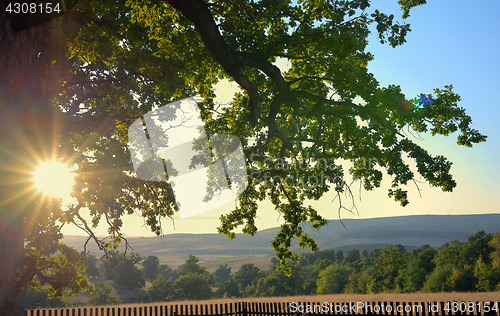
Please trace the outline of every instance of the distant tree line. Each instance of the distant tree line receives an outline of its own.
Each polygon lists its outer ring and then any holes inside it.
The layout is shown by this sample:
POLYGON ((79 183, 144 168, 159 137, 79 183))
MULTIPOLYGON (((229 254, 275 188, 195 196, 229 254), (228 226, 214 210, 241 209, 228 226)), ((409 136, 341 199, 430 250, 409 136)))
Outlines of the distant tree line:
MULTIPOLYGON (((243 264, 238 271, 233 273, 227 264, 219 266, 214 273, 210 273, 198 263, 200 259, 191 255, 176 271, 161 263, 157 256, 149 256, 142 263, 143 276, 153 283, 146 293, 137 299, 141 302, 152 302, 188 299, 203 299, 229 297, 265 297, 295 295, 333 294, 340 293, 367 294, 388 292, 393 293, 471 291, 500 291, 500 234, 487 234, 483 231, 479 231, 462 243, 456 240, 451 241, 435 250, 427 244, 408 253, 403 245, 393 245, 372 251, 353 249, 346 252, 330 250, 301 255, 301 261, 291 266, 291 275, 287 276, 282 270, 276 270, 277 258, 272 258, 270 270, 263 270, 250 263, 243 264)), ((113 269, 116 278, 121 271, 113 269)), ((101 271, 107 267, 106 262, 101 265, 101 271)), ((125 271, 130 275, 132 270, 130 268, 125 271)))
POLYGON ((215 272, 213 277, 219 281, 214 297, 250 297, 347 293, 356 294, 370 294, 388 292, 394 293, 472 291, 500 291, 500 234, 493 235, 480 231, 462 243, 456 240, 451 241, 435 250, 427 244, 408 253, 403 245, 393 245, 372 251, 353 249, 346 252, 330 250, 322 251, 311 254, 303 254, 300 261, 292 266, 290 277, 283 272, 275 269, 277 261, 273 257, 270 272, 260 270, 251 264, 245 264, 236 273, 227 275, 230 268, 221 265, 215 272))
MULTIPOLYGON (((131 288, 143 288, 147 280, 152 282, 146 293, 137 298, 138 302, 157 302, 189 299, 194 300, 229 297, 263 297, 346 293, 355 294, 472 291, 500 291, 500 234, 487 234, 483 231, 479 231, 465 242, 453 240, 436 249, 426 244, 408 253, 403 245, 393 245, 372 251, 353 249, 346 252, 329 250, 301 255, 300 262, 291 265, 291 275, 287 276, 282 270, 277 270, 277 258, 272 258, 269 270, 260 269, 251 263, 244 264, 234 273, 227 264, 221 265, 212 274, 199 264, 199 258, 190 254, 185 263, 174 270, 165 264, 161 264, 157 256, 145 256, 135 253, 125 254, 114 250, 99 258, 90 254, 86 256, 87 276, 97 276, 109 280, 118 285, 131 288)), ((25 308, 71 306, 69 300, 65 299, 50 300, 43 290, 28 289, 23 296, 25 308)), ((112 294, 110 283, 100 282, 94 286, 94 293, 88 305, 119 304, 120 300, 112 294)))

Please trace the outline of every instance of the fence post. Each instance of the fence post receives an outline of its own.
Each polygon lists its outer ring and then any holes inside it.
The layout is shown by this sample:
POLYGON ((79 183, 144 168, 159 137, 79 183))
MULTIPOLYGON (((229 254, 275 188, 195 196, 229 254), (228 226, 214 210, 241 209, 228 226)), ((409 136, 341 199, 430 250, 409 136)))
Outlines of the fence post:
POLYGON ((429 311, 431 311, 430 315, 438 315, 439 307, 439 306, 438 302, 432 302, 430 308, 429 306, 429 311), (434 310, 434 306, 438 307, 437 308, 437 310, 434 310))
POLYGON ((383 303, 385 307, 385 314, 388 315, 394 315, 393 312, 394 312, 393 307, 391 302, 383 302, 383 303))
MULTIPOLYGON (((438 312, 440 312, 444 315, 446 315, 444 308, 445 308, 445 302, 440 302, 440 311, 438 312)), ((437 314, 439 315, 439 313, 437 314)))
POLYGON ((364 304, 363 313, 366 315, 374 315, 374 308, 375 304, 376 303, 372 302, 365 301, 364 304))
POLYGON ((425 302, 417 302, 415 303, 417 307, 417 308, 416 312, 414 314, 418 316, 425 315, 426 315, 425 312, 425 307, 426 307, 424 303, 425 302), (422 313, 419 311, 422 310, 422 313))
MULTIPOLYGON (((499 301, 489 301, 491 302, 487 302, 490 309, 489 311, 484 313, 483 315, 499 315, 500 304, 499 301), (494 308, 496 309, 493 309, 494 308)), ((483 302, 483 309, 485 305, 483 302)))
POLYGON ((454 315, 461 315, 459 316, 463 315, 460 308, 460 303, 457 301, 452 302, 454 303, 450 303, 450 314, 452 314, 455 306, 457 307, 455 313, 454 311, 454 315))

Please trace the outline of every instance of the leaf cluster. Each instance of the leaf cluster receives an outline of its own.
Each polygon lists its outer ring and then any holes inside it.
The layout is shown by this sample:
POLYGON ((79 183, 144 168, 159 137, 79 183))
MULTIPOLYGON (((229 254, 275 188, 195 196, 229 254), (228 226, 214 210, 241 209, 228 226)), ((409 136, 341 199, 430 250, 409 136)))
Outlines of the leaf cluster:
MULTIPOLYGON (((61 91, 54 101, 61 109, 64 125, 61 139, 79 169, 75 195, 79 204, 67 213, 68 220, 76 223, 92 237, 91 229, 104 219, 115 242, 121 239, 121 216, 139 211, 154 233, 161 234, 161 218, 172 216, 177 209, 170 182, 145 182, 135 177, 127 144, 127 129, 130 124, 152 109, 186 96, 200 96, 205 100, 199 103, 207 134, 231 134, 241 139, 246 160, 250 186, 239 197, 239 207, 221 218, 220 232, 234 239, 234 228, 243 225, 243 233, 254 235, 257 231, 255 219, 259 201, 269 200, 285 221, 271 244, 282 266, 300 258, 290 249, 294 238, 302 248, 319 249, 303 225, 309 223, 312 229, 319 229, 328 223, 307 201, 320 198, 331 191, 339 202, 338 215, 346 209, 342 199, 352 198, 351 183, 358 182, 366 191, 379 188, 385 171, 393 181, 387 195, 404 206, 409 203, 406 186, 420 178, 445 191, 452 191, 456 184, 450 172, 452 163, 443 156, 431 154, 411 139, 412 132, 447 136, 460 131, 456 143, 469 147, 487 138, 471 127, 472 120, 458 104, 459 96, 453 92, 451 85, 416 98, 407 98, 396 84, 382 88, 366 66, 374 57, 367 49, 369 34, 375 31, 381 41, 395 47, 404 43, 411 27, 396 20, 394 15, 380 12, 368 1, 213 1, 209 3, 191 0, 209 10, 210 16, 202 31, 194 12, 180 12, 178 1, 86 1, 79 3, 74 17, 75 26, 70 33, 67 69, 69 75, 61 80, 61 91), (235 94, 230 106, 216 106, 213 85, 224 77, 236 81, 247 91, 235 94), (279 58, 287 59, 289 70, 281 70, 273 64, 279 58), (88 208, 93 219, 90 225, 77 212, 88 208), (234 70, 221 64, 226 58, 237 61, 234 70), (258 115, 256 124, 247 126, 252 113, 258 115), (258 92, 259 102, 250 94, 252 85, 258 92), (345 171, 341 164, 347 160, 354 166, 345 171), (416 171, 410 168, 407 157, 416 162, 416 171), (212 30, 213 37, 206 38, 206 29, 212 30), (217 55, 217 44, 224 55, 217 55)), ((409 16, 410 9, 426 1, 399 1, 405 19, 409 16)))

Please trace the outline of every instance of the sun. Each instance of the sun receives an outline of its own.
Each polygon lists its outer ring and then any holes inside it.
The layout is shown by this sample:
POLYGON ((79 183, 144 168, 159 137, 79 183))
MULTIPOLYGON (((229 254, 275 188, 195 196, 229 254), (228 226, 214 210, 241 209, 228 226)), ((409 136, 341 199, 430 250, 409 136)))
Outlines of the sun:
POLYGON ((68 165, 54 160, 50 160, 48 161, 40 162, 32 174, 33 187, 45 195, 64 199, 69 198, 75 181, 74 178, 74 174, 68 165))

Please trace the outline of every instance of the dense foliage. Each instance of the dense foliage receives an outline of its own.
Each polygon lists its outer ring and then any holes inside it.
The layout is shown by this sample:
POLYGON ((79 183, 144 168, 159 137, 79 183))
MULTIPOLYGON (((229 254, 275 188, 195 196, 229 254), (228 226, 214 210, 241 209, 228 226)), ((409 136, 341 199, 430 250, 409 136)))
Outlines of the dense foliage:
MULTIPOLYGON (((257 230, 254 222, 258 201, 270 200, 285 221, 272 244, 282 265, 299 258, 289 248, 292 239, 297 238, 301 246, 317 250, 317 246, 300 224, 308 221, 317 230, 328 222, 307 202, 334 190, 338 198, 339 211, 343 208, 342 197, 350 192, 353 179, 368 191, 379 187, 385 170, 393 179, 388 195, 404 206, 409 203, 405 186, 420 176, 434 186, 450 192, 456 185, 450 173, 451 162, 441 155, 432 156, 412 139, 403 129, 446 135, 459 131, 458 145, 470 146, 487 138, 471 127, 471 119, 458 104, 460 98, 449 86, 418 96, 405 97, 398 86, 381 87, 366 67, 373 56, 366 50, 368 33, 376 32, 381 42, 394 46, 404 44, 410 26, 396 21, 394 16, 371 8, 369 1, 302 1, 296 4, 290 1, 230 2, 215 2, 208 5, 201 1, 116 1, 112 7, 106 2, 86 0, 77 6, 85 15, 76 14, 75 27, 69 41, 69 55, 73 63, 63 89, 55 101, 64 111, 67 133, 61 136, 76 154, 72 160, 78 164, 79 181, 75 192, 79 203, 67 213, 73 221, 83 221, 77 214, 82 208, 89 208, 96 224, 103 217, 110 225, 110 233, 120 239, 121 215, 140 210, 153 231, 160 234, 162 217, 172 215, 177 209, 169 182, 147 182, 139 180, 132 171, 127 145, 127 128, 133 121, 153 108, 187 96, 200 96, 205 100, 199 103, 207 133, 225 133, 237 136, 242 140, 251 185, 239 197, 239 206, 229 214, 221 216, 219 231, 233 239, 236 226, 244 225, 243 232, 253 235, 257 230), (234 79, 245 92, 236 94, 230 106, 220 107, 214 101, 214 85, 222 78, 234 79), (286 58, 291 68, 284 73, 272 63, 278 58, 286 58), (405 154, 416 162, 417 170, 412 170, 404 159, 405 154), (353 163, 352 169, 344 170, 340 164, 346 160, 353 163)), ((411 8, 426 1, 399 1, 406 19, 411 8)), ((87 232, 92 227, 81 224, 87 232)))
MULTIPOLYGON (((199 103, 207 133, 233 134, 242 140, 250 185, 239 197, 239 206, 229 214, 221 216, 219 231, 233 239, 235 228, 242 225, 245 234, 256 234, 255 218, 258 202, 269 199, 285 221, 272 243, 281 267, 300 258, 290 250, 291 240, 297 238, 300 246, 318 250, 317 245, 301 224, 308 222, 317 230, 328 222, 308 203, 331 191, 338 196, 339 211, 344 207, 341 198, 351 192, 352 179, 368 191, 380 187, 384 171, 393 179, 388 195, 403 206, 409 204, 405 185, 420 177, 432 185, 450 192, 456 185, 450 173, 451 162, 441 155, 432 156, 405 133, 404 129, 448 136, 458 131, 457 144, 466 146, 485 141, 486 137, 471 127, 472 120, 458 104, 460 98, 449 85, 415 96, 405 96, 397 85, 382 88, 366 66, 374 58, 367 50, 369 32, 376 33, 380 41, 394 47, 403 44, 410 29, 409 25, 397 20, 393 14, 380 12, 367 0, 345 1, 289 1, 117 0, 113 1, 81 0, 72 11, 46 25, 14 34, 5 15, 0 15, 0 44, 3 52, 0 63, 4 77, 0 78, 0 103, 2 107, 2 200, 6 201, 0 212, 0 252, 3 267, 0 306, 9 316, 22 314, 16 296, 24 286, 39 287, 48 283, 52 296, 76 293, 89 286, 82 275, 83 256, 60 243, 62 226, 70 222, 81 228, 105 250, 112 247, 94 235, 92 229, 101 221, 106 223, 115 243, 122 239, 122 216, 139 211, 153 232, 161 234, 161 219, 173 215, 178 209, 170 182, 148 182, 138 179, 133 170, 127 142, 127 130, 131 123, 156 107, 189 96, 200 96, 205 100, 199 103), (58 200, 42 200, 26 187, 25 164, 34 165, 33 152, 44 158, 53 156, 76 166, 77 181, 73 194, 77 202, 64 209, 58 200), (223 78, 234 79, 242 89, 227 107, 215 104, 213 85, 223 78), (279 58, 288 59, 291 68, 283 72, 273 64, 279 58), (405 154, 417 164, 413 171, 404 159, 405 154), (341 161, 353 162, 353 169, 343 170, 341 161), (82 212, 89 213, 92 221, 85 221, 82 212)), ((404 20, 408 18, 410 9, 426 2, 422 0, 400 0, 404 20)), ((195 281, 188 272, 184 276, 186 284, 195 281)), ((387 270, 383 276, 393 277, 395 272, 387 270)), ((281 283, 282 274, 275 274, 275 279, 281 283)), ((463 274, 451 269, 459 280, 463 274)), ((131 268, 123 264, 117 271, 131 268)), ((273 291, 281 292, 277 284, 273 291)))
MULTIPOLYGON (((496 253, 500 247, 495 241, 500 234, 493 235, 479 231, 464 243, 454 240, 443 245, 436 250, 426 244, 408 253, 403 245, 392 245, 382 249, 365 250, 349 249, 344 256, 343 251, 328 250, 302 254, 300 262, 291 265, 291 275, 287 276, 282 270, 276 269, 278 262, 276 258, 272 258, 270 269, 262 270, 250 263, 244 264, 234 273, 229 273, 231 269, 226 265, 221 265, 211 275, 199 263, 199 259, 191 255, 182 266, 173 271, 174 277, 159 272, 145 295, 138 297, 139 302, 156 302, 191 299, 257 297, 269 297, 295 295, 314 295, 347 293, 352 294, 436 292, 477 292, 500 291, 500 266, 495 263, 496 253), (221 282, 221 274, 225 281, 221 282), (217 284, 212 281, 219 280, 217 284)), ((157 270, 160 265, 158 258, 150 255, 150 262, 158 262, 153 268, 157 270)))
POLYGON ((113 289, 110 284, 101 281, 97 283, 94 287, 94 293, 87 303, 94 306, 99 305, 111 305, 120 304, 120 299, 116 295, 112 294, 113 289))
MULTIPOLYGON (((173 271, 167 264, 161 264, 157 256, 148 256, 143 262, 139 273, 144 283, 144 276, 157 272, 145 294, 138 296, 137 301, 142 303, 216 298, 269 297, 295 295, 314 295, 347 293, 352 294, 437 292, 479 292, 500 291, 500 267, 497 260, 497 254, 500 249, 498 234, 492 235, 479 231, 462 243, 456 240, 451 241, 435 249, 426 244, 408 253, 403 245, 392 245, 382 249, 363 250, 351 249, 345 253, 341 250, 328 250, 302 254, 300 262, 290 266, 292 274, 288 276, 281 270, 277 269, 278 259, 272 258, 270 269, 260 269, 253 264, 245 263, 233 274, 227 264, 221 265, 211 274, 200 265, 198 257, 190 255, 183 264, 173 271)), ((120 299, 112 292, 111 282, 118 285, 116 281, 128 275, 128 271, 114 268, 134 258, 145 258, 137 253, 127 255, 112 250, 109 255, 98 259, 92 255, 87 255, 87 273, 97 270, 98 276, 107 279, 94 285, 94 293, 87 305, 118 304, 120 299)), ((47 298, 48 290, 29 289, 23 296, 23 303, 26 308, 55 307, 70 306, 70 302, 67 298, 51 300, 47 298)), ((133 267, 138 270, 139 260, 133 267)), ((135 288, 143 288, 142 284, 135 288)))

